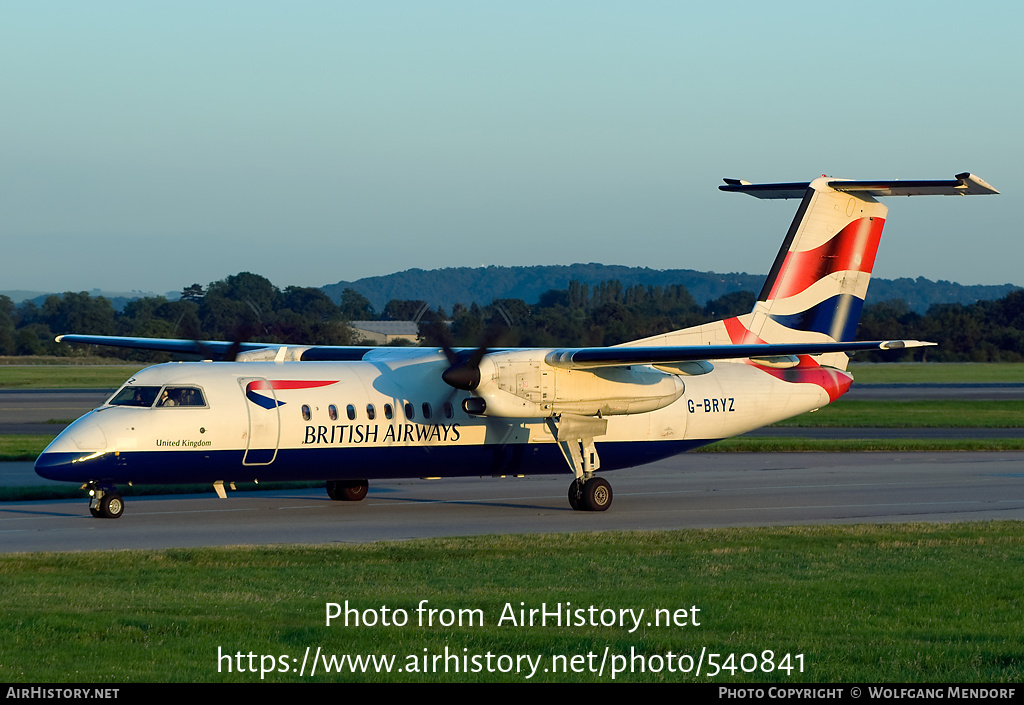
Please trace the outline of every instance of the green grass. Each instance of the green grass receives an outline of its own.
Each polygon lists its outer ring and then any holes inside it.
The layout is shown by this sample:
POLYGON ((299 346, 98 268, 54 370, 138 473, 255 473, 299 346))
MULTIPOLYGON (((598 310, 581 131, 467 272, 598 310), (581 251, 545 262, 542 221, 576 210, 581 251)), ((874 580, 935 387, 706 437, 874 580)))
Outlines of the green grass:
POLYGON ((907 384, 992 383, 1024 383, 1024 363, 860 363, 852 362, 849 368, 857 384, 886 384, 903 383, 907 384))
POLYGON ((1024 451, 1024 438, 996 439, 820 439, 742 436, 724 440, 698 449, 692 452, 755 452, 759 453, 784 452, 903 452, 1024 451))
POLYGON ((0 366, 49 366, 64 367, 73 366, 102 366, 135 364, 118 358, 95 356, 97 355, 53 356, 41 355, 37 356, 0 356, 0 366))
POLYGON ((806 413, 773 425, 781 427, 810 427, 821 428, 834 427, 935 428, 1019 428, 1024 427, 1024 400, 971 400, 967 401, 945 400, 910 401, 868 401, 842 399, 813 413, 806 413))
POLYGON ((34 461, 42 451, 55 437, 56 433, 49 435, 42 435, 20 434, 0 435, 0 462, 11 461, 34 461))
MULTIPOLYGON (((400 667, 434 654, 479 655, 531 654, 549 666, 553 655, 616 655, 713 654, 762 655, 769 649, 776 667, 787 654, 803 654, 804 671, 724 672, 715 678, 670 672, 619 674, 619 682, 1019 682, 1024 675, 1024 645, 1019 628, 1024 605, 1019 576, 1024 566, 1024 535, 1018 522, 948 525, 848 526, 484 537, 346 546, 262 547, 1 555, 0 680, 11 682, 260 682, 260 673, 228 672, 217 652, 274 656, 263 665, 280 668, 282 654, 289 673, 267 672, 264 681, 524 682, 524 675, 488 673, 329 674, 300 678, 296 673, 307 647, 331 655, 392 654, 400 667), (641 627, 632 633, 619 626, 496 624, 506 606, 536 608, 569 602, 575 608, 646 610, 641 627), (406 626, 325 626, 326 602, 348 603, 364 614, 403 609, 411 618, 406 626), (416 610, 422 599, 435 609, 478 610, 484 624, 419 627, 416 610), (697 606, 699 626, 648 626, 652 609, 679 610, 697 606)), ((612 682, 609 661, 604 674, 537 672, 532 681, 612 682)))
POLYGON ((142 368, 149 365, 134 364, 94 365, 0 365, 0 389, 116 389, 142 368))

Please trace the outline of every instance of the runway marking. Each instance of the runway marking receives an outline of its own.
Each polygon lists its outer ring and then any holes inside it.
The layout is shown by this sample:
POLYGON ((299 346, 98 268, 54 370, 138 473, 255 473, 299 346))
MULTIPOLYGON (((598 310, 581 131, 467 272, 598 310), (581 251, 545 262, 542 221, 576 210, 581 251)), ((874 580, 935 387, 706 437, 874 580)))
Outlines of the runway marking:
POLYGON ((160 511, 143 512, 133 511, 131 516, 169 515, 174 514, 204 513, 221 512, 234 512, 257 511, 257 507, 245 508, 240 507, 238 508, 208 509, 196 510, 160 511))

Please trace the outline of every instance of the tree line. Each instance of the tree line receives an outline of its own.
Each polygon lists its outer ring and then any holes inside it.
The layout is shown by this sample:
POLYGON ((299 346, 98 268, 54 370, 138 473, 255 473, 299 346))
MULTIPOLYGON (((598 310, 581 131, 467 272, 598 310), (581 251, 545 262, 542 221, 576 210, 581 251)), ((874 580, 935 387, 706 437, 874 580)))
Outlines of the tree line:
MULTIPOLYGON (((519 299, 498 299, 487 305, 455 303, 450 310, 429 308, 424 300, 391 300, 378 313, 366 297, 349 288, 343 291, 337 304, 320 289, 290 286, 281 290, 262 276, 244 272, 201 287, 198 283, 184 289, 178 300, 150 296, 133 300, 118 312, 108 299, 83 292, 47 296, 39 305, 29 300, 18 305, 0 295, 0 355, 68 355, 97 354, 140 360, 167 359, 163 354, 55 344, 54 335, 65 333, 207 340, 252 340, 298 344, 349 345, 361 343, 347 323, 354 320, 418 320, 426 343, 467 347, 488 346, 527 347, 611 345, 749 312, 754 302, 753 292, 733 292, 699 305, 683 285, 647 286, 608 281, 594 285, 571 281, 567 289, 546 291, 534 305, 519 299)), ((857 359, 921 359, 951 361, 1024 361, 1024 291, 1016 290, 997 300, 973 303, 933 305, 922 315, 901 300, 865 305, 856 337, 865 340, 906 338, 939 342, 939 348, 860 355, 857 359)))

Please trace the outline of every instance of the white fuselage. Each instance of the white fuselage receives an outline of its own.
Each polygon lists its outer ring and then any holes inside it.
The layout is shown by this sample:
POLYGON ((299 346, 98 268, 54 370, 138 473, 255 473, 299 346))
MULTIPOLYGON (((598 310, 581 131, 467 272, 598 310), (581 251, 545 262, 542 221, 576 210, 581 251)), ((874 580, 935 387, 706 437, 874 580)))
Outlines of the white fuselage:
MULTIPOLYGON (((449 362, 437 351, 418 349, 380 349, 359 362, 168 363, 145 369, 127 382, 126 387, 197 390, 201 405, 102 406, 77 420, 47 447, 36 466, 42 476, 79 482, 106 481, 123 483, 294 480, 568 472, 547 419, 470 415, 460 405, 471 393, 450 388, 440 377, 449 362)), ((717 362, 711 372, 696 376, 678 376, 683 392, 675 401, 653 411, 606 416, 607 432, 594 438, 604 470, 637 465, 744 432, 828 404, 831 395, 820 384, 789 381, 758 366, 737 362, 717 362)))

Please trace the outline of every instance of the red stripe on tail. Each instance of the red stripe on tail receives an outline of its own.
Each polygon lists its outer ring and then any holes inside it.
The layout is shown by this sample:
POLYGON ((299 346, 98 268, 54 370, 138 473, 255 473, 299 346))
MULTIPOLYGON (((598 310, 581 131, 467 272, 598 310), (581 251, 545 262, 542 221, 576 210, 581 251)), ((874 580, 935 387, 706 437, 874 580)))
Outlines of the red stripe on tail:
POLYGON ((884 218, 859 218, 850 223, 831 239, 817 248, 805 251, 787 253, 783 266, 768 299, 784 298, 800 293, 829 274, 840 271, 854 271, 871 273, 884 223, 884 218))

